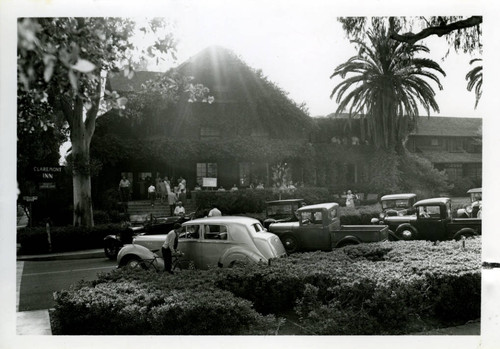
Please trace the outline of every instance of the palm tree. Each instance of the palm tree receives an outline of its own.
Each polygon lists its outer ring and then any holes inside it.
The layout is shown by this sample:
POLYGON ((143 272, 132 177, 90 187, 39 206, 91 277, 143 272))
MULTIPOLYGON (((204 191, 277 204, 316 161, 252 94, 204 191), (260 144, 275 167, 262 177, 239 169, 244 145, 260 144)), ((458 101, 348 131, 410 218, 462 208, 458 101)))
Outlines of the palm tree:
MULTIPOLYGON (((482 65, 478 65, 470 70, 466 75, 466 80, 469 80, 467 86, 467 90, 471 92, 474 87, 476 98, 475 107, 476 109, 482 94, 483 72, 482 73, 483 67, 482 65)), ((477 62, 481 62, 483 59, 474 59, 470 61, 471 65, 477 62)))
POLYGON ((337 67, 331 77, 340 76, 343 80, 332 91, 330 98, 336 97, 338 105, 337 114, 347 111, 351 117, 365 118, 366 138, 378 148, 394 149, 400 153, 403 149, 403 142, 409 131, 411 123, 415 121, 419 114, 419 107, 423 107, 430 116, 430 108, 439 113, 439 107, 435 100, 435 93, 429 81, 434 81, 441 90, 442 86, 434 71, 445 75, 439 64, 430 59, 415 57, 417 53, 424 52, 428 53, 429 49, 422 45, 409 45, 390 39, 384 27, 376 31, 367 31, 368 43, 358 40, 353 40, 359 47, 359 53, 337 67), (347 74, 353 75, 346 79, 347 74))

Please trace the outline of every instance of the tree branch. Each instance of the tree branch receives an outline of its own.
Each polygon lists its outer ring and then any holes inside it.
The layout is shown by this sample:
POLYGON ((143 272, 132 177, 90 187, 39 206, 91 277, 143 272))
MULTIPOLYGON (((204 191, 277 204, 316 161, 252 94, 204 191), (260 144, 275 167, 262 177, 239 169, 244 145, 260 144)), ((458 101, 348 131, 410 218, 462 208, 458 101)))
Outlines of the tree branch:
POLYGON ((93 97, 92 98, 92 104, 91 108, 87 111, 86 115, 85 126, 86 132, 86 136, 89 142, 93 136, 95 130, 95 126, 100 103, 101 93, 102 84, 100 74, 98 74, 99 78, 98 79, 98 83, 93 97))
POLYGON ((418 41, 423 39, 432 35, 437 35, 440 37, 448 34, 453 31, 461 29, 473 27, 482 23, 482 16, 472 16, 464 20, 458 21, 448 24, 444 23, 440 26, 428 27, 417 33, 411 33, 399 34, 391 31, 390 37, 396 41, 405 42, 413 45, 418 41))

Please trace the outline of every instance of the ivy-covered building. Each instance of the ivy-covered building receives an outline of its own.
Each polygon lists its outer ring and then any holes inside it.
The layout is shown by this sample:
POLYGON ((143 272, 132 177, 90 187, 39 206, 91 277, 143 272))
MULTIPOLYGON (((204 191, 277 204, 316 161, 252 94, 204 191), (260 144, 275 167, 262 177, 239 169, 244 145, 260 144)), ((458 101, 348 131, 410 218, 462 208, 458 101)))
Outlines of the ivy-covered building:
MULTIPOLYGON (((148 182, 158 175, 177 179, 181 176, 187 180, 188 189, 192 189, 196 183, 203 185, 203 178, 215 178, 218 186, 228 189, 235 185, 242 188, 262 182, 267 188, 272 182, 272 167, 278 163, 287 164, 290 180, 297 182, 306 181, 311 149, 308 139, 314 123, 303 109, 287 97, 286 93, 258 72, 250 68, 232 52, 220 47, 209 47, 176 68, 176 72, 194 77, 193 83, 200 83, 209 88, 214 99, 212 103, 201 101, 190 102, 183 94, 176 102, 166 102, 149 95, 144 95, 144 100, 130 99, 129 103, 141 103, 140 107, 131 105, 131 110, 139 110, 138 115, 129 112, 126 118, 115 109, 99 119, 92 147, 95 159, 102 159, 102 169, 94 180, 94 185, 102 190, 111 183, 118 183, 121 175, 125 174, 132 181, 134 197, 144 197, 148 182)), ((118 73, 109 79, 107 88, 125 96, 140 90, 142 84, 161 75, 160 73, 137 72, 131 80, 118 73)))
MULTIPOLYGON (((273 167, 277 164, 286 165, 289 180, 307 185, 327 187, 333 192, 340 193, 349 189, 362 193, 388 193, 403 188, 397 185, 399 180, 397 168, 399 163, 396 155, 377 150, 364 139, 363 122, 359 119, 351 119, 344 115, 332 115, 312 118, 282 90, 257 71, 249 67, 232 52, 220 47, 209 47, 176 68, 174 73, 194 77, 193 83, 200 83, 209 88, 214 103, 191 101, 181 93, 175 101, 167 100, 155 90, 143 90, 141 85, 164 74, 153 72, 136 72, 131 80, 119 74, 110 77, 107 88, 129 98, 126 113, 114 110, 99 118, 91 150, 99 174, 93 178, 93 188, 96 194, 118 186, 121 175, 127 175, 133 184, 133 198, 145 198, 148 184, 158 175, 176 179, 182 176, 186 179, 188 190, 192 190, 197 183, 204 185, 204 178, 216 179, 216 185, 229 189, 235 184, 240 188, 245 188, 262 182, 266 188, 273 184, 273 167)), ((437 169, 444 170, 451 176, 471 176, 480 181, 481 161, 480 145, 475 143, 480 136, 481 119, 473 119, 422 117, 406 143, 408 150, 429 159, 437 169)))

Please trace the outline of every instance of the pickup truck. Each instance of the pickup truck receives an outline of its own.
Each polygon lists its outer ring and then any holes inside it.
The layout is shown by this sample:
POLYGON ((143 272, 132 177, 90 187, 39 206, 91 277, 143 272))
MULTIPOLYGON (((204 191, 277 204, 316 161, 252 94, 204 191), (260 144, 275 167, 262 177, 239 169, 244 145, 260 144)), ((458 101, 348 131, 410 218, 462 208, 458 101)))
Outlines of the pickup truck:
POLYGON ((452 218, 451 200, 448 198, 434 198, 430 199, 421 200, 414 204, 415 214, 406 216, 393 216, 385 217, 381 224, 388 225, 390 230, 394 231, 397 238, 401 240, 427 240, 432 241, 453 239, 458 240, 475 236, 481 235, 481 219, 475 218, 452 218))
POLYGON ((303 206, 297 210, 298 221, 292 222, 278 222, 270 224, 269 231, 275 234, 279 237, 288 253, 292 253, 301 250, 321 250, 328 251, 338 247, 367 242, 375 242, 387 240, 388 236, 388 227, 379 225, 341 225, 339 214, 339 203, 324 203, 315 205, 303 206))
POLYGON ((306 205, 303 199, 285 199, 287 200, 282 200, 266 201, 266 218, 263 223, 264 227, 267 229, 269 228, 270 224, 278 222, 288 222, 299 221, 296 215, 296 211, 301 207, 306 205))

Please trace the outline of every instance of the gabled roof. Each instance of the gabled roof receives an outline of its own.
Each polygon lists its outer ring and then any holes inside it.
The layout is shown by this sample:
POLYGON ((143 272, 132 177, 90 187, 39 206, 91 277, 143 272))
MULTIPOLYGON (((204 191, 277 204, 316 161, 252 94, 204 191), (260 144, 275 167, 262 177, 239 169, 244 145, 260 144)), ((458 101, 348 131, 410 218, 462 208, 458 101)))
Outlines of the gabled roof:
POLYGON ((417 119, 417 125, 415 130, 409 136, 450 136, 473 137, 478 137, 482 128, 482 118, 443 117, 438 117, 434 116, 428 117, 422 116, 417 119))

